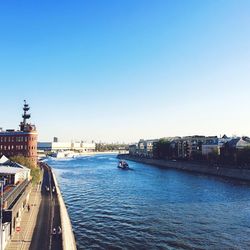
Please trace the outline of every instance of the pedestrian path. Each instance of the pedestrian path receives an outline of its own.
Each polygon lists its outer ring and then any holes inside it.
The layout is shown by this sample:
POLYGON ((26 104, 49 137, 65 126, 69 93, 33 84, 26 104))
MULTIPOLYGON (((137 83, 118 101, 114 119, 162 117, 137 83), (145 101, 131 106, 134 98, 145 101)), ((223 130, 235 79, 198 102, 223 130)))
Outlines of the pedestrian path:
POLYGON ((32 239, 33 232, 35 227, 40 204, 41 200, 41 194, 40 185, 37 185, 32 187, 29 200, 29 210, 28 212, 28 207, 26 208, 25 209, 22 213, 20 224, 20 232, 15 232, 12 236, 12 237, 6 247, 6 250, 28 250, 32 239))

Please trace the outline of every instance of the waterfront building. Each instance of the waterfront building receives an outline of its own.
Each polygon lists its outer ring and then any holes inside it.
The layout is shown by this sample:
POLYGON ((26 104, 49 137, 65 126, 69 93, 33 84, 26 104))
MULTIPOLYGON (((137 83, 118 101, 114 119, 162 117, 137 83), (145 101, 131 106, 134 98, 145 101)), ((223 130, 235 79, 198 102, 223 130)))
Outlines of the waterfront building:
POLYGON ((212 137, 207 137, 206 141, 202 146, 202 154, 205 159, 208 159, 209 157, 209 155, 219 156, 221 153, 221 148, 224 147, 225 143, 226 143, 232 140, 232 138, 230 138, 224 135, 222 138, 212 137))
POLYGON ((208 137, 196 135, 193 136, 178 137, 172 138, 170 140, 171 154, 168 158, 190 159, 194 159, 201 158, 202 154, 202 145, 208 140, 209 140, 213 139, 218 137, 208 137))
POLYGON ((189 152, 188 141, 179 137, 180 138, 175 138, 171 140, 171 142, 170 146, 172 150, 171 149, 172 154, 172 158, 177 159, 177 158, 184 159, 189 158, 189 152))
POLYGON ((195 135, 193 136, 188 136, 183 138, 187 143, 187 154, 188 158, 193 159, 201 158, 202 154, 202 144, 206 142, 206 138, 205 136, 195 135))
POLYGON ((72 142, 71 145, 71 149, 79 152, 94 152, 96 147, 96 144, 92 142, 92 143, 83 142, 83 141, 81 142, 72 142))
POLYGON ((140 139, 138 143, 138 155, 142 157, 144 156, 145 152, 145 144, 143 139, 140 139))
POLYGON ((219 151, 220 152, 218 152, 220 156, 221 150, 221 148, 224 147, 225 143, 229 142, 229 141, 233 139, 229 137, 226 136, 226 135, 222 135, 224 136, 218 139, 219 151))
POLYGON ((146 140, 142 139, 138 142, 137 150, 136 154, 142 157, 152 158, 153 156, 153 147, 154 143, 158 141, 158 139, 150 139, 146 140))
POLYGON ((69 150, 80 152, 94 152, 96 147, 96 144, 94 143, 87 143, 82 141, 80 142, 60 142, 57 140, 58 141, 48 142, 38 142, 38 150, 55 152, 60 151, 71 151, 69 150))
POLYGON ((17 184, 22 182, 27 179, 28 180, 32 179, 31 178, 30 173, 30 169, 18 163, 12 161, 7 158, 8 157, 2 156, 0 159, 0 179, 4 181, 4 185, 17 185, 17 184))
POLYGON ((35 164, 36 164, 37 160, 37 135, 38 137, 37 131, 35 125, 31 124, 27 122, 31 115, 27 113, 30 109, 28 104, 24 100, 24 105, 23 110, 24 112, 22 116, 23 120, 21 121, 19 126, 21 130, 8 129, 4 131, 2 128, 0 131, 0 158, 3 154, 4 155, 8 157, 17 156, 24 156, 28 158, 35 164))
POLYGON ((250 158, 249 152, 250 148, 250 138, 248 137, 235 137, 237 138, 233 138, 224 143, 224 144, 220 149, 220 154, 225 162, 231 164, 231 163, 238 164, 236 163, 240 164, 248 162, 249 164, 250 158))
POLYGON ((54 152, 64 150, 71 150, 71 143, 69 142, 38 142, 38 150, 47 151, 52 151, 54 152))
POLYGON ((214 139, 204 141, 206 142, 202 144, 202 156, 207 159, 209 158, 209 156, 213 155, 217 155, 218 157, 220 150, 219 140, 218 138, 214 138, 214 139))
POLYGON ((129 154, 134 156, 137 155, 138 151, 138 144, 132 144, 130 145, 129 146, 129 154))
POLYGON ((247 148, 249 148, 250 146, 250 138, 245 136, 246 137, 241 137, 236 144, 236 149, 241 150, 247 148))
POLYGON ((162 138, 166 141, 165 149, 161 151, 161 155, 153 155, 154 151, 154 148, 157 149, 159 140, 146 140, 142 139, 136 144, 129 145, 129 154, 141 157, 150 158, 155 157, 159 157, 167 159, 177 159, 196 160, 209 159, 214 160, 220 158, 223 162, 226 158, 227 163, 235 163, 241 161, 246 162, 250 161, 250 156, 248 156, 250 151, 250 137, 244 137, 230 138, 224 135, 221 139, 216 136, 203 136, 195 135, 193 136, 178 137, 174 137, 162 138), (245 150, 249 150, 248 152, 245 150))
POLYGON ((2 208, 2 222, 0 230, 0 235, 2 247, 1 249, 4 249, 10 239, 16 228, 21 218, 21 216, 29 199, 29 195, 32 187, 30 177, 30 170, 24 166, 10 160, 7 157, 3 156, 0 159, 0 166, 1 188, 3 192, 2 199, 1 210, 2 208))

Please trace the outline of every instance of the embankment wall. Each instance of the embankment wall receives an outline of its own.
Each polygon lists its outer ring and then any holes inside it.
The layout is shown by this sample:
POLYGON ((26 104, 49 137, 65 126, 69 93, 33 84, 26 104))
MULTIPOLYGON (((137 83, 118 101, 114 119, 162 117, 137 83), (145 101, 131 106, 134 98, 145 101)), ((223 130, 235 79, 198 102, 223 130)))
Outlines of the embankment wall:
POLYGON ((73 232, 71 223, 66 206, 65 205, 63 198, 54 173, 51 168, 51 171, 53 176, 56 189, 60 208, 61 225, 62 229, 62 241, 63 249, 66 250, 75 250, 77 249, 75 239, 73 232))
POLYGON ((225 167, 227 166, 222 167, 218 167, 190 162, 181 161, 159 160, 153 159, 149 159, 133 157, 129 155, 118 155, 118 158, 128 160, 139 162, 141 163, 153 165, 166 168, 170 168, 175 169, 187 171, 218 176, 223 177, 236 179, 245 181, 250 182, 250 170, 248 169, 242 169, 230 166, 231 167, 225 167))

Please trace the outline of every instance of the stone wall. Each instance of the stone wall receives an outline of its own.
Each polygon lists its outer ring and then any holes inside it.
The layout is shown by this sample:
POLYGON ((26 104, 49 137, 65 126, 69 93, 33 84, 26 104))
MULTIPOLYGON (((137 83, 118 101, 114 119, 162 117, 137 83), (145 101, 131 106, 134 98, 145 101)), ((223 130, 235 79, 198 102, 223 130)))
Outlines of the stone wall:
POLYGON ((75 238, 73 232, 71 223, 66 206, 65 205, 63 198, 54 173, 53 172, 51 168, 51 171, 53 176, 56 189, 60 208, 60 212, 62 231, 62 241, 63 249, 66 250, 75 250, 77 249, 76 246, 75 238))
POLYGON ((130 160, 146 164, 154 165, 156 166, 181 170, 205 174, 213 175, 217 176, 230 178, 247 181, 250 181, 250 170, 248 169, 240 169, 232 166, 228 167, 225 166, 223 167, 210 166, 205 164, 200 164, 192 162, 178 161, 163 160, 149 159, 134 157, 127 155, 118 155, 118 158, 128 160, 130 160))

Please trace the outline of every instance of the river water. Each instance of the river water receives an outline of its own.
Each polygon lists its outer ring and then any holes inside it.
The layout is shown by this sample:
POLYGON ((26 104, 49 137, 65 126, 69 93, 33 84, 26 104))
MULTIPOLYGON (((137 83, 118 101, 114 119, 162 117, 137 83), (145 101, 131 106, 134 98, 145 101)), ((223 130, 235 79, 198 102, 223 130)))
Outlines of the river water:
POLYGON ((115 155, 98 155, 64 160, 49 160, 48 163, 54 168, 69 213, 79 249, 250 249, 250 187, 246 184, 214 177, 171 170, 163 169, 152 166, 128 161, 132 171, 121 170, 117 168, 117 159, 115 155))

